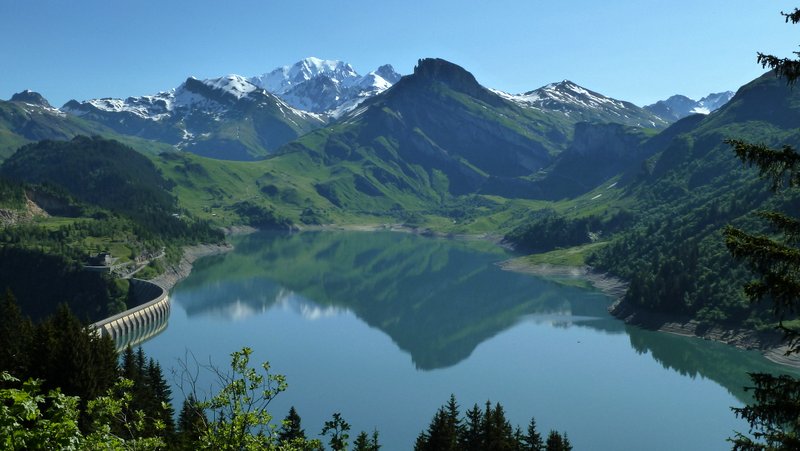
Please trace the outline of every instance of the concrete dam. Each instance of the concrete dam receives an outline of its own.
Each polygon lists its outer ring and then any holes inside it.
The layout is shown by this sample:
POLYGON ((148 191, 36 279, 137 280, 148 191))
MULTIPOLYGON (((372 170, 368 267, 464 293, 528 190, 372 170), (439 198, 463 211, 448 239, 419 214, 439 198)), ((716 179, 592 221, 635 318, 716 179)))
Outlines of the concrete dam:
POLYGON ((131 287, 137 306, 97 322, 90 325, 102 336, 110 336, 114 342, 117 350, 122 350, 129 346, 134 347, 147 340, 157 335, 166 329, 171 308, 170 300, 166 289, 152 282, 138 279, 130 279, 131 287))

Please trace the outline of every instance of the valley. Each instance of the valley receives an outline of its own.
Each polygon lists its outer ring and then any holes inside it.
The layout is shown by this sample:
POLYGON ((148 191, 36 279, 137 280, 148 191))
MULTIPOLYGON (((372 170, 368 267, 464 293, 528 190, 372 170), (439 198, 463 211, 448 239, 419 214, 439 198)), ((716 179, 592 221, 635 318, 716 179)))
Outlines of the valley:
MULTIPOLYGON (((770 304, 750 302, 742 287, 754 274, 726 250, 725 232, 728 225, 771 234, 758 220, 762 209, 792 214, 800 207, 796 186, 774 195, 755 168, 742 165, 726 140, 741 139, 774 147, 800 144, 800 94, 770 71, 733 92, 712 93, 698 101, 679 95, 644 107, 603 95, 565 79, 516 95, 483 86, 467 69, 441 58, 422 58, 407 76, 387 64, 362 76, 345 62, 310 58, 255 76, 189 77, 175 89, 148 96, 73 100, 56 109, 36 92, 25 91, 0 104, 0 287, 8 288, 21 312, 39 322, 65 304, 84 322, 99 321, 136 305, 136 296, 128 279, 83 270, 91 260, 108 254, 123 264, 142 262, 137 278, 161 280, 186 276, 185 248, 236 249, 196 261, 195 273, 171 289, 182 312, 143 347, 162 362, 178 360, 193 345, 224 359, 231 346, 247 346, 246 337, 280 348, 279 336, 257 333, 259 316, 299 346, 272 354, 302 385, 347 384, 348 379, 313 381, 310 363, 293 361, 290 355, 312 353, 315 360, 355 379, 334 357, 317 354, 309 338, 343 345, 333 356, 372 355, 379 346, 388 358, 377 368, 363 368, 385 377, 392 367, 437 387, 425 404, 444 394, 441 375, 452 372, 474 403, 498 393, 512 399, 521 395, 510 390, 478 390, 470 376, 476 362, 499 371, 484 376, 547 398, 548 383, 582 371, 579 344, 592 343, 594 356, 606 352, 623 360, 588 358, 594 367, 621 365, 637 380, 637 397, 647 391, 647 377, 688 390, 696 374, 703 376, 702 395, 712 396, 714 413, 753 400, 742 388, 748 371, 794 374, 795 359, 780 359, 781 368, 758 355, 784 349, 770 304), (733 343, 748 352, 642 330, 631 325, 733 343), (241 321, 252 334, 242 336, 226 329, 225 322, 241 321), (496 351, 516 344, 525 357, 515 370, 516 356, 496 351), (563 362, 558 370, 537 371, 538 361, 563 362), (545 343, 565 353, 540 354, 535 343, 545 343), (337 318, 316 331, 314 320, 337 318), (519 381, 522 374, 532 375, 537 384, 519 381), (241 228, 256 234, 230 235, 241 228), (283 320, 302 332, 286 330, 283 320)), ((583 424, 549 398, 546 405, 581 446, 590 446, 600 427, 571 434, 583 424)), ((415 415, 404 415, 402 432, 387 433, 391 449, 403 449, 423 425, 415 415)), ((723 428, 746 426, 732 421, 691 432, 708 449, 724 446, 723 428)), ((389 427, 370 423, 370 402, 348 404, 361 429, 389 427)), ((607 435, 601 449, 634 449, 646 435, 642 432, 626 442, 607 435)), ((316 424, 325 418, 312 396, 300 400, 316 424)), ((604 398, 601 405, 630 412, 642 408, 604 398)), ((512 405, 514 421, 524 423, 522 407, 512 405)), ((400 381, 392 381, 394 393, 412 391, 400 381)), ((797 325, 793 312, 782 323, 797 325)), ((663 415, 682 416, 680 407, 663 415)))

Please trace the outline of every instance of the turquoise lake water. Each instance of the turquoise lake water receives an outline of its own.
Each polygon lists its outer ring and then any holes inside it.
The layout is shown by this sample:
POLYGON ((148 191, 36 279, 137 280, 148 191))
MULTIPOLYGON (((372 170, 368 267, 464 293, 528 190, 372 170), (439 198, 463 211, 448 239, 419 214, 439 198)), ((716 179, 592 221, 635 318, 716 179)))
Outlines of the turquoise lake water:
MULTIPOLYGON (((166 331, 142 345, 148 355, 159 361, 170 379, 171 368, 180 373, 179 358, 227 367, 230 353, 247 345, 254 350, 254 362, 269 361, 274 372, 286 375, 290 387, 269 406, 277 422, 295 405, 308 436, 315 437, 331 414, 338 411, 352 426, 351 439, 360 431, 379 430, 383 450, 409 450, 438 408, 454 393, 463 410, 489 400, 502 403, 511 423, 525 429, 532 415, 545 435, 551 428, 567 432, 576 450, 730 450, 725 438, 748 428, 729 411, 749 400, 742 387, 748 384, 747 371, 786 372, 757 354, 712 342, 641 330, 614 319, 606 311, 611 300, 600 292, 581 287, 578 280, 554 281, 502 270, 495 264, 513 255, 488 242, 427 238, 404 233, 312 232, 289 234, 263 232, 234 238, 235 251, 197 261, 193 273, 172 291, 172 311, 166 331)), ((203 371, 197 387, 209 387, 213 379, 203 371)), ((173 391, 179 411, 182 391, 174 378, 173 391)))

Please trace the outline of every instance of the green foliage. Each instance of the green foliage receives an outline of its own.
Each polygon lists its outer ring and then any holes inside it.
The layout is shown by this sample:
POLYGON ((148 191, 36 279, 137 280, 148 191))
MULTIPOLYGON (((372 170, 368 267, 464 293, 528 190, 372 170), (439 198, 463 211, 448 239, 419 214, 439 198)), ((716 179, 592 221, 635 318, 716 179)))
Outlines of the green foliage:
POLYGON ((737 417, 744 419, 749 423, 752 438, 740 433, 730 440, 733 444, 733 450, 785 450, 800 449, 800 424, 798 420, 800 416, 800 380, 790 376, 775 376, 763 373, 750 374, 754 386, 745 388, 753 392, 753 402, 742 408, 732 408, 737 417))
POLYGON ((165 439, 160 435, 165 426, 159 419, 151 416, 149 412, 132 409, 134 398, 132 391, 134 387, 134 382, 126 379, 120 379, 102 396, 98 396, 87 403, 86 413, 91 419, 91 432, 86 438, 86 447, 92 449, 102 449, 122 450, 133 449, 150 450, 161 449, 165 447, 165 439))
POLYGON ((665 131, 673 136, 653 159, 651 169, 631 176, 627 191, 638 200, 631 208, 638 211, 634 222, 586 261, 590 264, 631 281, 624 302, 636 307, 730 328, 757 328, 775 321, 762 305, 751 305, 738 287, 750 277, 745 266, 734 260, 724 247, 723 232, 728 225, 764 230, 753 212, 762 209, 790 212, 797 208, 799 198, 797 192, 788 191, 779 196, 772 196, 759 180, 755 171, 740 167, 725 140, 733 136, 774 145, 783 142, 800 142, 796 127, 790 123, 799 115, 794 103, 799 95, 768 74, 741 88, 732 101, 718 112, 685 127, 680 123, 675 126, 685 128, 679 133, 665 131))
POLYGON ((172 215, 177 211, 176 200, 168 191, 171 187, 149 159, 136 151, 116 141, 78 136, 69 141, 43 141, 23 147, 0 166, 0 174, 11 179, 36 184, 52 184, 64 190, 79 201, 100 207, 129 218, 133 221, 138 235, 147 237, 155 235, 174 240, 194 240, 219 241, 220 235, 211 230, 207 224, 195 221, 184 221, 172 215))
POLYGON ((0 177, 0 208, 5 208, 9 209, 20 210, 25 207, 25 195, 24 191, 20 185, 16 183, 10 182, 0 177))
POLYGON ((292 221, 279 215, 272 209, 265 208, 247 201, 242 201, 233 205, 233 209, 247 224, 260 229, 279 229, 286 230, 292 228, 292 221))
POLYGON ((191 392, 183 401, 183 405, 178 418, 176 440, 176 448, 189 451, 199 449, 199 442, 208 423, 208 419, 205 414, 202 407, 191 392))
MULTIPOLYGON (((783 326, 783 320, 795 319, 800 308, 800 220, 777 211, 759 213, 777 232, 777 236, 755 235, 735 227, 728 227, 725 232, 726 244, 734 258, 745 261, 758 278, 745 285, 744 291, 753 302, 766 298, 771 300, 773 314, 777 317, 789 343, 787 354, 800 352, 800 332, 783 326)), ((753 384, 754 401, 743 408, 732 408, 736 415, 748 422, 752 438, 739 433, 731 440, 734 450, 800 449, 800 380, 793 377, 754 373, 750 375, 753 384)), ((785 145, 779 150, 741 140, 728 140, 735 153, 744 164, 758 167, 761 177, 770 181, 772 192, 800 186, 800 153, 793 147, 785 145)), ((800 60, 784 59, 759 53, 758 62, 771 68, 791 86, 800 77, 800 60)), ((800 22, 800 10, 796 9, 791 13, 782 13, 787 21, 800 22)))
POLYGON ((547 438, 545 445, 545 449, 548 451, 568 451, 572 450, 572 446, 567 436, 566 432, 562 435, 555 431, 551 430, 547 438))
POLYGON ((280 429, 278 432, 278 438, 280 442, 290 442, 299 439, 304 440, 306 439, 305 432, 301 426, 301 419, 293 405, 283 421, 280 429))
MULTIPOLYGON (((0 449, 46 450, 59 449, 151 450, 162 449, 165 444, 162 438, 156 435, 145 436, 144 431, 152 421, 143 411, 131 412, 129 408, 132 398, 129 390, 133 384, 121 378, 107 393, 88 402, 84 413, 89 419, 88 433, 79 428, 79 417, 83 415, 79 407, 83 403, 79 397, 65 395, 58 388, 42 393, 42 383, 31 378, 24 383, 4 371, 0 375, 0 449), (113 425, 119 425, 135 438, 125 439, 115 434, 113 425)), ((156 421, 156 430, 160 429, 156 421)))
POLYGON ((542 450, 553 451, 567 451, 572 449, 566 433, 562 435, 554 431, 549 434, 546 447, 536 427, 533 417, 527 428, 527 435, 523 435, 519 428, 515 430, 507 420, 502 406, 498 402, 494 406, 487 401, 485 409, 481 410, 477 404, 467 411, 465 420, 461 418, 455 398, 452 394, 447 404, 438 409, 426 431, 421 432, 415 443, 415 451, 431 451, 454 450, 462 451, 485 450, 511 451, 524 450, 538 451, 542 450))
POLYGON ((20 380, 3 371, 0 375, 0 448, 13 450, 18 449, 38 450, 61 449, 78 449, 81 442, 81 435, 78 425, 78 397, 65 395, 56 389, 43 394, 40 381, 30 380, 20 384, 20 380))
POLYGON ((85 271, 81 265, 73 260, 57 255, 50 255, 38 251, 11 247, 0 247, 0 287, 11 290, 15 295, 23 312, 37 320, 41 319, 54 312, 59 304, 67 304, 73 312, 86 320, 98 320, 116 313, 125 307, 128 295, 127 286, 116 284, 111 276, 102 273, 85 271))
POLYGON ((78 136, 69 141, 43 141, 22 147, 14 156, 3 163, 1 173, 7 177, 36 184, 49 183, 63 187, 79 200, 113 210, 142 214, 151 209, 158 212, 174 210, 174 201, 166 191, 167 184, 147 157, 116 141, 78 136))
POLYGON ((322 430, 320 434, 324 436, 326 435, 330 435, 329 444, 332 450, 337 451, 343 451, 347 449, 349 436, 350 425, 342 417, 340 413, 337 412, 332 415, 332 419, 325 422, 322 430))
POLYGON ((202 449, 228 450, 259 449, 268 449, 274 445, 273 434, 272 415, 266 410, 269 404, 278 394, 286 389, 286 381, 282 375, 270 374, 268 362, 261 365, 261 371, 249 366, 249 361, 252 350, 248 347, 231 354, 231 372, 215 371, 222 385, 220 391, 206 401, 198 402, 199 406, 209 414, 209 422, 199 441, 202 449))
POLYGON ((596 217, 587 217, 575 219, 568 219, 563 216, 555 214, 550 211, 544 211, 529 223, 516 228, 506 235, 505 239, 513 244, 516 249, 531 253, 538 253, 550 251, 558 248, 571 247, 591 242, 590 232, 597 232, 600 228, 600 220, 596 217))
POLYGON ((137 437, 131 433, 149 436, 159 435, 171 444, 175 441, 174 409, 171 404, 171 391, 164 377, 159 364, 152 359, 147 360, 141 347, 135 352, 129 347, 124 351, 120 370, 122 377, 132 382, 127 391, 131 393, 131 399, 123 414, 129 416, 138 411, 145 412, 154 420, 144 425, 141 430, 133 431, 119 431, 118 435, 129 439, 137 437))
POLYGON ((354 451, 379 451, 381 447, 378 440, 379 434, 377 430, 374 430, 371 438, 365 431, 361 431, 354 442, 354 451))

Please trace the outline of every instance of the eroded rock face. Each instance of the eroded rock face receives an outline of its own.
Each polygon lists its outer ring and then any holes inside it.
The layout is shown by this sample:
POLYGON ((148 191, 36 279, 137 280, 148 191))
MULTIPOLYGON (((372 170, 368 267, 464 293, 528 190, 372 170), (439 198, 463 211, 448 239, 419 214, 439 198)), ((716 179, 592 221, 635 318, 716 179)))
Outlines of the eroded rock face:
POLYGON ((47 217, 50 215, 26 195, 25 200, 25 208, 20 210, 10 209, 6 209, 0 208, 0 227, 7 227, 16 225, 31 221, 37 217, 47 217))

